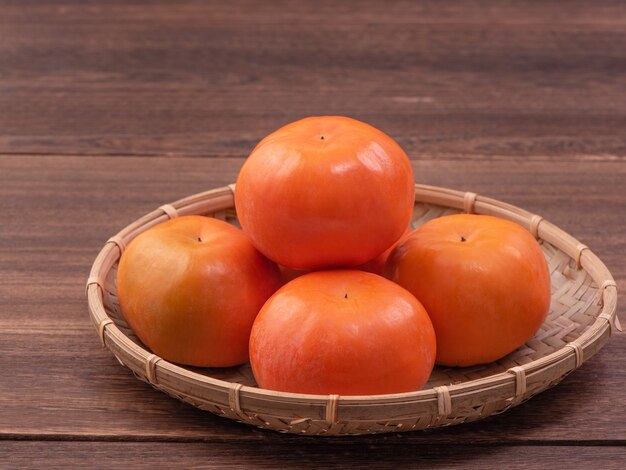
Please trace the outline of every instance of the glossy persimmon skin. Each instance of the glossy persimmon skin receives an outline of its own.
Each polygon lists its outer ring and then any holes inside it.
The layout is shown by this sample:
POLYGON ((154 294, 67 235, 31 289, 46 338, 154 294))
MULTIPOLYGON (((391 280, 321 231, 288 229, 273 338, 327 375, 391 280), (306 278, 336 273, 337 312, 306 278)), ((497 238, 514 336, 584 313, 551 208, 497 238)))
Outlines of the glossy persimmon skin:
POLYGON ((247 362, 249 335, 255 317, 264 303, 282 283, 277 266, 258 252, 242 231, 220 220, 201 216, 185 216, 162 223, 142 233, 131 242, 121 257, 117 275, 117 290, 122 314, 133 331, 158 356, 176 363, 205 367, 220 367, 233 366, 247 362))
POLYGON ((249 235, 256 247, 270 259, 290 268, 314 270, 335 267, 355 266, 375 258, 399 239, 410 220, 414 203, 414 182, 411 164, 405 153, 393 139, 370 125, 353 119, 337 116, 309 117, 287 125, 264 138, 254 149, 242 167, 237 180, 235 198, 238 216, 244 231, 249 235))
POLYGON ((268 300, 255 320, 250 339, 250 359, 253 372, 260 387, 280 391, 316 394, 365 395, 407 392, 421 389, 428 379, 433 367, 436 353, 436 342, 431 322, 422 305, 405 289, 377 275, 355 270, 328 270, 310 273, 297 278, 285 285, 268 300))
POLYGON ((531 338, 541 326, 548 312, 550 303, 550 278, 545 258, 539 245, 526 229, 512 222, 485 215, 458 214, 434 219, 415 230, 393 250, 385 266, 385 276, 412 292, 423 304, 431 317, 437 338, 437 364, 449 366, 467 366, 494 361, 513 351, 531 338))

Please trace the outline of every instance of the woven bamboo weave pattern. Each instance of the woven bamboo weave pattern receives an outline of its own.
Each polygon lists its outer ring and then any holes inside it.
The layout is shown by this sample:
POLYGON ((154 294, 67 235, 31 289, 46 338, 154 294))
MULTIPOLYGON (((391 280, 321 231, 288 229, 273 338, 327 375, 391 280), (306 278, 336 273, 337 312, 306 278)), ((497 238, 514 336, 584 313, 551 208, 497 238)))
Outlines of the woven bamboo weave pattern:
POLYGON ((121 253, 133 237, 150 227, 173 217, 189 214, 203 214, 216 217, 237 225, 233 196, 234 184, 164 205, 130 225, 108 241, 94 263, 87 285, 90 314, 104 343, 136 376, 173 397, 210 412, 260 427, 285 432, 313 435, 367 434, 404 431, 469 422, 502 412, 555 385, 599 350, 613 331, 621 328, 615 315, 617 294, 615 283, 608 270, 589 248, 540 217, 509 205, 474 194, 418 185, 412 225, 413 229, 431 219, 465 211, 499 216, 521 224, 537 237, 548 263, 552 285, 550 313, 537 334, 523 346, 497 362, 481 366, 462 368, 436 368, 424 390, 409 393, 364 397, 345 397, 290 394, 257 389, 249 365, 226 369, 200 369, 174 365, 152 354, 137 338, 123 320, 117 301, 115 283, 117 262, 121 253))

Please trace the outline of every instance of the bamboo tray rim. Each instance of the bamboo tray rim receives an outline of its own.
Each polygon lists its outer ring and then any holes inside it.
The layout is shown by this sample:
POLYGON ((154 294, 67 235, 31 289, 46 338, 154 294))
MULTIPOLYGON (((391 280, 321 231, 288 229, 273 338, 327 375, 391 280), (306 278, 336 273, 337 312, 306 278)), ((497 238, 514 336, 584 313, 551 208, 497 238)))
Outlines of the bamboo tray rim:
POLYGON ((177 216, 190 214, 209 197, 214 204, 214 210, 220 210, 234 206, 235 184, 192 195, 162 206, 132 223, 107 241, 94 262, 86 286, 90 316, 96 325, 102 344, 110 347, 114 344, 133 353, 139 362, 145 362, 145 375, 154 386, 159 388, 159 379, 168 376, 173 379, 183 377, 207 388, 224 393, 224 404, 240 411, 242 398, 273 402, 317 405, 326 408, 326 419, 334 419, 338 406, 367 406, 421 403, 435 405, 441 415, 450 414, 454 397, 478 394, 505 387, 514 399, 527 384, 532 382, 533 376, 566 360, 571 371, 575 369, 596 352, 593 347, 596 342, 609 336, 614 329, 621 330, 616 314, 617 286, 613 277, 601 260, 586 246, 564 231, 537 215, 510 204, 473 193, 426 185, 416 184, 416 201, 441 205, 471 213, 494 215, 516 222, 525 227, 536 237, 545 240, 564 252, 575 261, 577 269, 584 269, 598 286, 601 311, 587 330, 574 341, 548 355, 524 365, 482 378, 417 391, 394 394, 341 396, 335 395, 316 395, 274 391, 227 381, 204 375, 167 361, 136 344, 119 329, 105 311, 103 303, 104 279, 129 242, 143 230, 177 216))

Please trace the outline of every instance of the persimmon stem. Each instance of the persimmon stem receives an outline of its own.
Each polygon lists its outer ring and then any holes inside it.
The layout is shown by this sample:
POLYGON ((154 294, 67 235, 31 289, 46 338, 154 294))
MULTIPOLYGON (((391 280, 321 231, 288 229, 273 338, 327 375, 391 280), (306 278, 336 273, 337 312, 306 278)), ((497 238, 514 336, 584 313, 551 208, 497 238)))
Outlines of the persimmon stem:
POLYGON ((202 241, 201 237, 199 237, 197 238, 198 242, 202 242, 202 241))
POLYGON ((467 239, 463 236, 461 236, 461 242, 465 242, 466 240, 467 239))

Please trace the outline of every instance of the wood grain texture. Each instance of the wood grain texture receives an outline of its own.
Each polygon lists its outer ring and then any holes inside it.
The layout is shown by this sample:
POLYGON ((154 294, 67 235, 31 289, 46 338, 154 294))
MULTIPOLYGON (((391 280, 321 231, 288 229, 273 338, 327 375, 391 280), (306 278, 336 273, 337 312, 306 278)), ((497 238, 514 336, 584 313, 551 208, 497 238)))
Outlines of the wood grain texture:
MULTIPOLYGON (((87 315, 83 291, 89 268, 102 243, 126 224, 162 203, 234 181, 243 158, 194 158, 94 157, 87 160, 81 157, 0 156, 0 208, 4 223, 0 227, 0 368, 14 371, 0 382, 0 436, 67 439, 182 440, 213 442, 284 442, 304 438, 276 434, 233 423, 179 403, 141 383, 117 363, 107 350, 101 348, 87 315)), ((620 183, 626 179, 626 164, 619 162, 563 161, 549 162, 518 160, 513 167, 508 161, 467 161, 433 160, 414 162, 416 178, 422 182, 473 191, 507 201, 540 214, 575 235, 597 252, 614 274, 621 289, 626 288, 626 241, 621 235, 625 229, 626 193, 620 183)), ((614 336, 604 350, 554 389, 509 412, 480 423, 390 438, 406 443, 439 443, 596 442, 626 445, 626 410, 622 405, 626 345, 623 335, 614 336)), ((358 437, 340 441, 359 443, 373 442, 358 437)))
MULTIPOLYGON (((532 1, 528 0, 362 1, 183 1, 0 0, 0 372, 0 468, 169 468, 176 466, 216 468, 395 467, 476 468, 622 468, 626 449, 626 410, 622 393, 626 379, 626 335, 615 335, 601 352, 555 388, 502 415, 481 422, 427 432, 333 439, 281 435, 234 423, 184 405, 136 380, 99 342, 87 314, 83 287, 92 261, 104 241, 128 223, 165 202, 234 181, 244 157, 265 134, 294 119, 313 114, 344 114, 368 121, 396 138, 414 160, 416 182, 469 190, 516 204, 544 216, 590 246, 610 268, 622 292, 626 292, 626 76, 626 3, 619 0, 532 1)), ((626 324, 625 308, 618 304, 618 314, 626 324)))
POLYGON ((626 157, 626 4, 618 0, 572 1, 564 8, 561 1, 533 1, 357 2, 255 1, 107 2, 67 1, 51 2, 0 1, 0 153, 107 155, 246 155, 261 137, 281 125, 306 115, 343 114, 365 120, 393 135, 414 158, 472 158, 522 156, 621 158, 626 157))
POLYGON ((521 469, 552 469, 557 468, 580 469, 596 468, 621 469, 626 452, 626 448, 609 446, 597 447, 549 446, 535 447, 494 447, 459 445, 434 446, 428 445, 417 445, 408 450, 399 442, 380 440, 367 446, 343 442, 327 445, 328 439, 305 443, 253 443, 241 448, 216 444, 163 443, 21 442, 0 442, 0 466, 43 468, 50 469, 67 468, 68 462, 74 462, 73 468, 139 469, 201 468, 212 469, 275 469, 342 468, 358 469, 417 468, 474 469, 494 468, 521 469))

